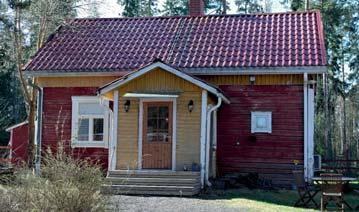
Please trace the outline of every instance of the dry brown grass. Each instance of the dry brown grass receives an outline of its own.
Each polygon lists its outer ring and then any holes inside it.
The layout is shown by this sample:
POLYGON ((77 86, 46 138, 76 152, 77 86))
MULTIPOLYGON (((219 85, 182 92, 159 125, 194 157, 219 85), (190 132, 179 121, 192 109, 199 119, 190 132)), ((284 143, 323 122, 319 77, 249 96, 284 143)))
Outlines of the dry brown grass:
POLYGON ((106 210, 107 201, 105 197, 100 194, 100 187, 103 182, 103 175, 100 166, 94 165, 87 161, 75 159, 61 150, 64 148, 58 148, 58 152, 54 154, 50 152, 44 157, 44 163, 42 167, 40 176, 35 175, 30 169, 21 169, 15 173, 15 179, 10 184, 0 187, 0 199, 1 211, 62 211, 66 212, 79 211, 102 211, 106 210))

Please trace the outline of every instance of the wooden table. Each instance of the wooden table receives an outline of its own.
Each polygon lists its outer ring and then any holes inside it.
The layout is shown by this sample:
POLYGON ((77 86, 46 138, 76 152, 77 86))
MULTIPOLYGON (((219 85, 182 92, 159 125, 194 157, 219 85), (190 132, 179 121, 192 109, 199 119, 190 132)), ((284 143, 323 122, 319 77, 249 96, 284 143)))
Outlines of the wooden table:
MULTIPOLYGON (((325 182, 334 181, 338 181, 338 179, 332 180, 334 179, 328 179, 324 177, 325 178, 321 177, 313 177, 312 180, 316 183, 320 185, 321 184, 325 181, 325 182)), ((340 181, 347 183, 349 183, 350 181, 354 181, 358 180, 356 178, 346 177, 342 177, 341 176, 340 181)), ((344 199, 344 203, 350 210, 354 210, 353 209, 344 199)))

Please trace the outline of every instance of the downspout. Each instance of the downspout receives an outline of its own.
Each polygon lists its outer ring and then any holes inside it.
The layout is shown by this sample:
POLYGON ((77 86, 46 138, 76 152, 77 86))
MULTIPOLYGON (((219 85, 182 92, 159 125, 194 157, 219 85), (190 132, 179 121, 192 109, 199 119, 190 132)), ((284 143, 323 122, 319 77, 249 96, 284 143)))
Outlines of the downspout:
POLYGON ((304 73, 303 80, 304 80, 303 84, 304 106, 304 177, 305 181, 308 181, 308 140, 308 130, 307 132, 308 126, 308 86, 307 88, 308 82, 308 74, 306 73, 304 73))
POLYGON ((211 130, 211 117, 212 113, 218 109, 221 106, 222 100, 219 96, 218 99, 218 101, 216 105, 213 107, 209 108, 209 109, 207 112, 207 122, 206 131, 207 129, 206 136, 206 158, 205 162, 206 166, 205 175, 205 181, 207 185, 207 186, 211 186, 211 184, 209 181, 209 167, 210 149, 210 144, 211 138, 210 134, 211 130))
POLYGON ((35 142, 36 147, 35 156, 35 172, 37 175, 40 174, 41 158, 42 151, 41 144, 41 137, 42 130, 41 128, 42 124, 42 120, 43 100, 43 92, 42 88, 36 85, 31 82, 29 82, 29 84, 32 88, 37 90, 38 91, 37 106, 37 115, 36 113, 37 122, 35 127, 36 129, 36 135, 35 142))
POLYGON ((206 164, 205 166, 206 154, 205 155, 206 147, 206 124, 207 102, 207 92, 206 90, 202 90, 201 105, 201 123, 200 142, 200 174, 201 186, 202 190, 204 188, 205 178, 205 170, 206 164))

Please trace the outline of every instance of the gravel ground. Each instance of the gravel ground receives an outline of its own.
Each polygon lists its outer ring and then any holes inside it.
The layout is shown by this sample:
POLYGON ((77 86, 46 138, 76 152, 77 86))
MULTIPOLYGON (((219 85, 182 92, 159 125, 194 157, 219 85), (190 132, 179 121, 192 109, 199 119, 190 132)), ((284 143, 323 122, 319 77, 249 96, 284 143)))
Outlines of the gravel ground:
POLYGON ((112 197, 112 201, 114 206, 113 211, 139 212, 142 211, 150 212, 154 211, 167 212, 188 212, 186 211, 195 212, 214 212, 221 211, 219 212, 249 211, 245 207, 241 208, 235 207, 237 208, 230 207, 225 204, 226 200, 210 200, 195 198, 168 197, 149 197, 133 196, 117 195, 112 197))

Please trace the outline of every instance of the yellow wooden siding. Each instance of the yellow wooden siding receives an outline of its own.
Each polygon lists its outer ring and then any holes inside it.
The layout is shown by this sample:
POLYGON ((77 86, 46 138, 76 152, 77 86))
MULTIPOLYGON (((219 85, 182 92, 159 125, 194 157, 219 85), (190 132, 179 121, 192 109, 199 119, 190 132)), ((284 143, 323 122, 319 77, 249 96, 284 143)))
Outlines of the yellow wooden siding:
POLYGON ((124 87, 120 88, 120 93, 121 91, 142 92, 173 92, 180 91, 178 92, 185 91, 200 91, 201 89, 197 86, 174 75, 165 71, 159 70, 161 69, 156 69, 130 82, 124 87))
POLYGON ((131 104, 129 113, 124 112, 123 106, 125 99, 123 95, 128 92, 154 92, 158 93, 169 92, 178 92, 179 96, 177 99, 177 112, 176 116, 177 120, 176 125, 177 129, 176 140, 176 170, 182 170, 185 163, 190 165, 194 162, 199 164, 200 156, 200 131, 201 97, 202 89, 170 73, 158 69, 150 72, 137 79, 130 82, 119 89, 119 117, 118 135, 117 158, 117 169, 132 168, 136 168, 138 163, 137 159, 138 155, 138 130, 139 108, 139 101, 134 99, 130 99, 131 104), (191 114, 188 110, 188 101, 194 100, 194 108, 191 114))
POLYGON ((118 126, 118 132, 117 159, 117 169, 136 169, 138 164, 138 119, 139 109, 138 100, 131 100, 130 110, 127 112, 125 112, 123 106, 125 102, 125 99, 119 97, 118 126))
POLYGON ((201 114, 201 92, 184 92, 177 100, 177 129, 176 160, 176 170, 183 170, 183 165, 190 165, 194 163, 200 164, 200 136, 201 114), (190 100, 194 100, 194 108, 192 112, 188 112, 188 103, 190 100))
MULTIPOLYGON (((300 74, 293 75, 295 74, 291 75, 254 75, 255 77, 255 81, 254 85, 286 85, 303 84, 303 76, 304 75, 300 74)), ((199 77, 210 83, 212 83, 218 85, 250 85, 250 80, 249 82, 250 75, 212 75, 208 76, 201 76, 199 77)))
POLYGON ((39 77, 37 78, 37 82, 40 87, 99 87, 104 85, 120 77, 112 76, 86 76, 80 77, 39 77))

